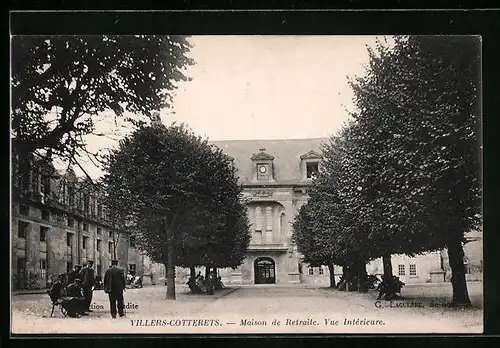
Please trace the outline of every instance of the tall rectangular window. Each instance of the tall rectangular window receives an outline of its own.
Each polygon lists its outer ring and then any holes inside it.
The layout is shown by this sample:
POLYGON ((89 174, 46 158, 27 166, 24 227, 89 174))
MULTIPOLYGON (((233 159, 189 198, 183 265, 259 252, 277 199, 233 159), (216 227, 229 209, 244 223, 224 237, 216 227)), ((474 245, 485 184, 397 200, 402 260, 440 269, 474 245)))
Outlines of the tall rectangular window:
POLYGON ((49 227, 41 226, 40 227, 40 242, 46 242, 48 231, 49 233, 49 227))
POLYGON ((403 264, 399 264, 398 267, 398 275, 403 276, 406 274, 405 271, 405 265, 403 264))
POLYGON ((67 261, 66 267, 66 271, 68 274, 71 270, 72 272, 73 266, 73 265, 72 261, 67 261))
POLYGON ((314 275, 314 268, 313 267, 309 267, 308 270, 308 274, 310 275, 314 275))
POLYGON ((101 251, 101 240, 97 239, 96 244, 96 251, 99 251, 97 252, 101 251))
POLYGON ((101 227, 97 227, 97 235, 102 235, 102 228, 101 227))
POLYGON ((83 223, 82 227, 83 231, 88 232, 89 228, 89 225, 87 223, 83 223))
POLYGON ((417 275, 417 271, 416 264, 410 264, 409 267, 409 275, 411 276, 415 276, 417 275))
POLYGON ((26 260, 27 259, 18 257, 17 260, 17 273, 20 274, 24 274, 24 273, 26 270, 26 260))
POLYGON ((63 204, 65 204, 67 203, 66 198, 66 184, 63 180, 61 183, 60 181, 60 189, 58 195, 58 201, 63 204))
POLYGON ((113 252, 113 243, 114 242, 110 241, 108 243, 108 251, 111 255, 113 252))
POLYGON ((307 162, 306 165, 306 177, 311 179, 317 176, 319 169, 319 167, 318 162, 307 162))
POLYGON ((256 207, 255 210, 255 230, 258 231, 262 231, 263 219, 262 212, 262 208, 260 207, 256 207))
POLYGON ((40 273, 40 277, 43 279, 46 279, 47 273, 47 263, 46 259, 40 259, 39 262, 40 273))
POLYGON ((90 237, 84 236, 82 238, 82 249, 87 249, 88 242, 88 238, 90 237))
POLYGON ((40 173, 38 169, 34 169, 32 173, 32 189, 34 193, 38 194, 40 191, 40 173))
POLYGON ((103 208, 102 204, 98 203, 97 204, 97 216, 100 220, 103 216, 103 208))
POLYGON ((27 234, 28 230, 28 223, 23 221, 19 221, 18 224, 18 235, 17 233, 18 238, 21 238, 26 239, 27 234))
POLYGON ((135 247, 136 245, 136 237, 135 235, 131 235, 129 239, 129 243, 130 247, 135 247))
POLYGON ((272 207, 268 206, 267 208, 266 206, 266 230, 271 231, 273 226, 272 211, 272 207))
POLYGON ((69 206, 73 207, 75 204, 75 188, 73 183, 69 184, 68 185, 68 191, 67 189, 68 195, 68 199, 67 201, 69 206))
POLYGON ((68 217, 67 222, 68 227, 74 228, 74 218, 70 217, 68 217))
POLYGON ((73 243, 73 234, 71 233, 67 233, 66 243, 67 241, 66 245, 71 247, 73 245, 72 241, 73 243))
POLYGON ((254 243, 258 244, 262 243, 262 231, 258 230, 256 230, 254 234, 254 243))
POLYGON ((323 267, 319 267, 319 275, 324 275, 324 271, 323 267))
POLYGON ((91 197, 90 202, 90 214, 95 216, 96 214, 96 199, 95 197, 91 197))
POLYGON ((89 213, 90 203, 90 198, 89 194, 85 193, 83 195, 83 210, 85 214, 87 214, 89 213))
POLYGON ((41 186, 40 191, 45 195, 49 195, 50 193, 50 176, 46 174, 42 174, 41 177, 41 186))

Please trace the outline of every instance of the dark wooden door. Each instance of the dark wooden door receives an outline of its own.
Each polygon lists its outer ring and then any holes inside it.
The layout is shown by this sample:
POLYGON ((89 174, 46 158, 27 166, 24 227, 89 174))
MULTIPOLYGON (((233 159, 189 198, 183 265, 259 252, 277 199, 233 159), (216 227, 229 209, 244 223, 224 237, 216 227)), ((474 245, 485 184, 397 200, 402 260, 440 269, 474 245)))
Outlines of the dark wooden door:
POLYGON ((269 258, 260 258, 255 261, 254 266, 255 280, 255 284, 275 284, 276 280, 275 273, 275 264, 273 260, 269 258))

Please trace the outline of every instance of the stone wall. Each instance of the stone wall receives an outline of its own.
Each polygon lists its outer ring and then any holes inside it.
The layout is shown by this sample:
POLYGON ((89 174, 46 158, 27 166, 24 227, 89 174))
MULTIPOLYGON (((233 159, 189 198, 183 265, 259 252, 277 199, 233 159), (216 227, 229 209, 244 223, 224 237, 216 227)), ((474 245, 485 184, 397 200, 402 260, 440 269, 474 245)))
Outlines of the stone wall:
MULTIPOLYGON (((79 220, 75 218, 74 228, 67 225, 67 213, 47 205, 29 201, 23 201, 22 204, 29 207, 29 215, 20 214, 20 207, 21 201, 14 201, 12 203, 11 231, 12 245, 12 273, 13 279, 22 277, 18 272, 18 264, 22 258, 26 260, 26 272, 31 272, 39 275, 38 284, 32 284, 31 287, 45 287, 60 274, 66 272, 68 265, 84 264, 89 260, 94 260, 96 271, 100 270, 102 276, 110 266, 112 255, 108 249, 108 242, 114 240, 109 235, 109 228, 94 221, 86 219, 79 220), (18 224, 20 220, 28 224, 26 238, 18 238, 18 224), (40 240, 41 227, 47 228, 45 242, 40 240), (42 219, 42 211, 49 212, 48 220, 42 219), (67 245, 67 234, 72 234, 71 246, 67 245), (97 239, 101 240, 101 251, 96 250, 97 239), (86 237, 86 244, 84 250, 82 241, 86 237), (82 230, 86 223, 88 231, 82 230), (98 226, 101 233, 97 234, 98 226), (44 266, 41 260, 45 260, 44 266)), ((128 260, 128 236, 127 232, 122 232, 122 236, 119 241, 117 251, 120 262, 120 267, 127 268, 128 260)), ((27 287, 24 283, 18 287, 27 287)), ((14 284, 15 289, 19 286, 14 284)))

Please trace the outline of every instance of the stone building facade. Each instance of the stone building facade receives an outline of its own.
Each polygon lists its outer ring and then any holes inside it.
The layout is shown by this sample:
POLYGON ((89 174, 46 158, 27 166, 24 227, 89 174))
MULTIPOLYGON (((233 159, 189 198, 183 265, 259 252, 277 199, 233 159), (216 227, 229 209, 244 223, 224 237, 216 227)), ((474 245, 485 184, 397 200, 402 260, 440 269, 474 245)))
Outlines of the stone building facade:
POLYGON ((57 278, 58 274, 65 273, 78 264, 83 265, 89 260, 94 260, 96 273, 102 275, 110 267, 111 258, 119 258, 120 266, 126 268, 128 263, 129 243, 129 233, 113 227, 108 220, 106 208, 100 201, 99 194, 88 181, 77 178, 71 169, 64 172, 56 171, 51 164, 38 164, 34 162, 30 165, 30 170, 21 170, 13 163, 11 214, 11 276, 13 289, 44 288, 57 278))
POLYGON ((294 284, 304 282, 301 259, 296 246, 292 242, 292 223, 301 206, 308 201, 307 190, 320 167, 320 145, 324 139, 295 139, 293 140, 245 140, 212 142, 232 158, 232 164, 237 170, 237 174, 242 185, 244 197, 247 202, 247 211, 251 226, 251 240, 244 263, 234 271, 230 270, 222 271, 221 276, 234 284, 294 284))
MULTIPOLYGON (((328 286, 330 282, 329 267, 311 267, 301 261, 301 256, 292 240, 292 224, 302 205, 306 204, 309 197, 307 191, 321 163, 321 144, 328 139, 312 139, 264 140, 240 140, 211 142, 232 158, 230 164, 236 168, 239 180, 243 187, 244 198, 247 203, 247 212, 251 225, 251 241, 243 264, 235 270, 225 269, 217 271, 225 284, 294 284, 301 283, 322 286, 328 286)), ((447 260, 447 252, 443 250, 412 257, 397 255, 392 256, 393 273, 407 284, 448 281, 451 274, 447 260)), ((471 280, 478 280, 482 278, 482 234, 478 232, 468 236, 470 242, 464 245, 468 273, 467 277, 471 280)), ((163 265, 156 265, 146 258, 142 260, 146 283, 150 274, 153 278, 164 282, 165 271, 163 265)), ((367 273, 381 276, 383 270, 381 258, 367 264, 367 273)), ((176 280, 180 283, 187 281, 189 270, 177 268, 176 273, 176 280)), ((334 265, 335 279, 337 283, 342 275, 342 268, 334 265)), ((138 253, 132 252, 130 259, 139 259, 138 253)), ((200 268, 196 272, 204 270, 200 268)))

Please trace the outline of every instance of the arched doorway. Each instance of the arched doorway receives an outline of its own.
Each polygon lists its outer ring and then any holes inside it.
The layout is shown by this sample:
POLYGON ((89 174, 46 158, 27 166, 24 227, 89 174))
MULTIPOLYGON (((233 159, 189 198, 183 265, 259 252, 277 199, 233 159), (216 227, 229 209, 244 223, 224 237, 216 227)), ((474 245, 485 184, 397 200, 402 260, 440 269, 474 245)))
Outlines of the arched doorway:
POLYGON ((255 284, 276 284, 275 267, 275 263, 273 259, 268 257, 260 257, 255 260, 254 265, 254 274, 255 284))

